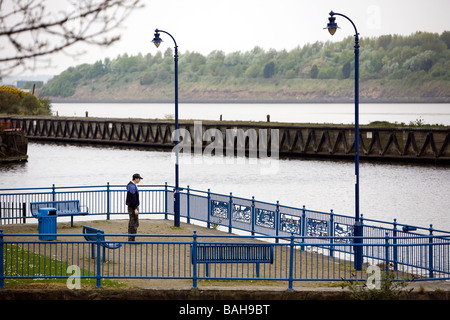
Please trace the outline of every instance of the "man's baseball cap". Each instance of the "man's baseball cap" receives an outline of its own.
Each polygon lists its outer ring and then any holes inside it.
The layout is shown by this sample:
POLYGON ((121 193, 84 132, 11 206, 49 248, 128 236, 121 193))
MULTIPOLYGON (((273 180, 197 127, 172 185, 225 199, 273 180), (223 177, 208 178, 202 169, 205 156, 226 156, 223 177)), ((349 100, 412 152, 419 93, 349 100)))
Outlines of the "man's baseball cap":
POLYGON ((141 175, 137 173, 133 175, 133 180, 139 178, 140 179, 144 179, 140 176, 141 175))

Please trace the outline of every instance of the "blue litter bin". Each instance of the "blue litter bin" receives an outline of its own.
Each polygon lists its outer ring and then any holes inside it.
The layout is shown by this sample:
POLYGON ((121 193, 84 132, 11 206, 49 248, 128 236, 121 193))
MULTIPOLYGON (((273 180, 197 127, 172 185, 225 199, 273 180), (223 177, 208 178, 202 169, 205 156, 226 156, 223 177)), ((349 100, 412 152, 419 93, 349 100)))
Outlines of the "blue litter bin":
POLYGON ((39 208, 38 214, 39 232, 39 240, 57 240, 56 232, 57 234, 57 217, 55 208, 39 208))

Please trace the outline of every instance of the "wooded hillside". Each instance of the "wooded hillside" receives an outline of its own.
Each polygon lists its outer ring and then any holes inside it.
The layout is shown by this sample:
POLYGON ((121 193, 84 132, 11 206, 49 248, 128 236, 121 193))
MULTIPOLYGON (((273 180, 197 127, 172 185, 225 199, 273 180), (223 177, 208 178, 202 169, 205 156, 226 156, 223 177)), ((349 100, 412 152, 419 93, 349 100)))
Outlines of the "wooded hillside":
MULTIPOLYGON (((258 47, 248 52, 235 52, 227 54, 221 51, 214 51, 205 56, 195 52, 181 52, 179 59, 179 85, 180 101, 260 101, 337 102, 354 100, 354 38, 350 36, 340 42, 318 42, 301 46, 289 51, 264 50, 258 47)), ((387 35, 374 38, 360 38, 360 96, 362 101, 380 102, 411 101, 450 102, 450 32, 446 31, 441 34, 418 32, 409 36, 387 35)), ((119 100, 172 101, 174 94, 174 66, 172 49, 168 48, 163 52, 133 56, 123 55, 69 68, 47 83, 38 93, 42 96, 75 100, 119 100)))

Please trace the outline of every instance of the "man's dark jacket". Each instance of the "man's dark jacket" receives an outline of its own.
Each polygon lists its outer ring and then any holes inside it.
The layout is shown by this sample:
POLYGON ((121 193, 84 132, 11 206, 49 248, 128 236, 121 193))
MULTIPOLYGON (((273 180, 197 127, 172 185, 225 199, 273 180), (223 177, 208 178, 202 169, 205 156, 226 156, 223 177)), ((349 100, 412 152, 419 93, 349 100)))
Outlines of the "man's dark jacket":
POLYGON ((139 193, 136 184, 134 184, 131 180, 127 186, 127 188, 126 205, 133 208, 138 208, 138 207, 140 204, 139 197, 139 193))

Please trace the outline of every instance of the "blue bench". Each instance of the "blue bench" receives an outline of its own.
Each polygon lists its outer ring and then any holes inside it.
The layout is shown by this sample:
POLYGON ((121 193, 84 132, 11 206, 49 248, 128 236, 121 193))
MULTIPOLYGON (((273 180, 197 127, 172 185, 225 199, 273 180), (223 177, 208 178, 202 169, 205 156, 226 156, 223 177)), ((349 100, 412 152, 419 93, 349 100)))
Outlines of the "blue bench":
POLYGON ((65 201, 54 201, 38 202, 34 202, 30 203, 30 210, 33 217, 37 218, 38 213, 40 208, 55 208, 57 216, 71 216, 71 225, 73 228, 73 216, 78 215, 87 215, 89 212, 88 207, 83 212, 81 209, 79 200, 67 200, 65 201))
MULTIPOLYGON (((268 263, 273 264, 273 245, 269 244, 251 243, 197 243, 196 246, 195 259, 196 263, 206 263, 206 276, 209 277, 209 263, 256 263, 256 272, 258 279, 260 272, 260 263, 268 263)), ((194 262, 194 256, 193 247, 191 244, 191 261, 194 262)))
POLYGON ((100 233, 100 237, 101 245, 103 248, 103 262, 105 262, 105 250, 106 248, 111 249, 116 249, 121 247, 123 245, 120 243, 105 240, 104 233, 104 231, 99 229, 94 228, 87 226, 83 226, 83 234, 86 241, 92 242, 91 245, 91 256, 93 260, 95 257, 95 247, 97 244, 98 236, 100 233))

